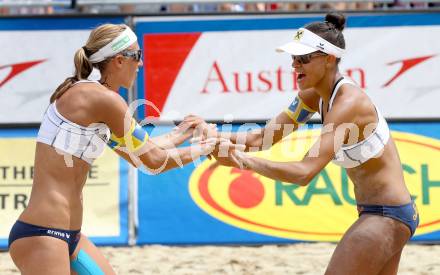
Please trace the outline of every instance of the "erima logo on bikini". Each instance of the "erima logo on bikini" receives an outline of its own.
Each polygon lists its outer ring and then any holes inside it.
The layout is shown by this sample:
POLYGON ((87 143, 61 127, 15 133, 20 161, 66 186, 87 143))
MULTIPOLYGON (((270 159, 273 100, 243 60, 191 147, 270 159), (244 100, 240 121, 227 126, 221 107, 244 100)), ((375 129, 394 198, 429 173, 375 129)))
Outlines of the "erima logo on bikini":
POLYGON ((70 238, 70 234, 66 233, 53 230, 47 230, 47 234, 50 235, 58 237, 65 238, 69 239, 70 238))

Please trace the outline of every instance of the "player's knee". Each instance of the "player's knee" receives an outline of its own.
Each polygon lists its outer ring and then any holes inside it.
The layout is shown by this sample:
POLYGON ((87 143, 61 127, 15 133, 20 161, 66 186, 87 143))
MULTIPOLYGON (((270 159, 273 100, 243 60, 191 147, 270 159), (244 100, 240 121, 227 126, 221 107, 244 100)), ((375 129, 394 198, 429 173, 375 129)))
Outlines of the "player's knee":
POLYGON ((104 275, 104 272, 88 253, 81 249, 75 259, 71 260, 71 268, 79 275, 104 275))

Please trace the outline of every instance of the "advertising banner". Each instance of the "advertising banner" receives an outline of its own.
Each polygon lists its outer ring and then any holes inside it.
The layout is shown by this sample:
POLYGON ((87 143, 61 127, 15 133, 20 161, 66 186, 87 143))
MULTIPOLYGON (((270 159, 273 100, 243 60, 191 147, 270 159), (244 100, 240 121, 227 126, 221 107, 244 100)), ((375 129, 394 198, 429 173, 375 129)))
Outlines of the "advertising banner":
MULTIPOLYGON (((281 16, 211 17, 137 18, 134 23, 145 53, 144 66, 138 78, 138 97, 147 99, 153 104, 140 111, 140 117, 152 116, 164 121, 182 119, 186 114, 193 113, 210 120, 222 120, 226 117, 237 120, 265 120, 275 116, 288 106, 298 92, 297 77, 291 67, 292 59, 288 54, 277 53, 275 49, 279 46, 292 41, 297 29, 305 24, 315 21, 323 21, 323 16, 281 16)), ((435 106, 440 98, 440 86, 437 81, 440 70, 440 39, 440 14, 430 13, 426 14, 349 15, 344 35, 346 43, 346 52, 339 65, 341 73, 350 77, 368 94, 381 110, 385 117, 394 119, 439 118, 440 109, 435 106)))
POLYGON ((74 71, 74 64, 73 60, 75 52, 81 47, 85 45, 91 29, 103 23, 122 23, 123 19, 119 17, 103 18, 47 18, 43 19, 9 18, 0 19, 0 44, 2 48, 0 63, 0 111, 0 123, 38 123, 42 120, 43 114, 49 103, 50 96, 61 83, 68 77, 72 76, 74 71))
MULTIPOLYGON (((338 241, 349 227, 358 218, 352 183, 345 170, 340 167, 330 163, 305 187, 273 180, 250 171, 217 165, 215 161, 205 159, 195 167, 192 163, 184 167, 154 176, 139 172, 139 215, 138 244, 151 243, 188 244, 205 243, 271 243, 305 241, 338 241)), ((440 242, 440 169, 438 160, 440 156, 440 123, 391 123, 392 136, 399 151, 406 184, 417 205, 420 216, 420 223, 412 241, 440 242)), ((310 125, 284 139, 270 150, 254 153, 258 156, 276 161, 300 160, 320 133, 318 125, 310 125)), ((251 127, 240 127, 234 126, 234 130, 245 130, 251 127)), ((225 124, 221 128, 229 131, 231 127, 225 124)))
MULTIPOLYGON (((97 244, 105 245, 128 244, 128 207, 127 178, 128 170, 127 163, 121 159, 112 150, 107 148, 102 155, 93 164, 88 175, 87 181, 83 190, 83 207, 84 211, 82 232, 89 237, 97 244)), ((38 130, 0 130, 0 222, 0 248, 6 248, 10 229, 20 214, 27 205, 31 191, 34 173, 35 139, 38 130)))

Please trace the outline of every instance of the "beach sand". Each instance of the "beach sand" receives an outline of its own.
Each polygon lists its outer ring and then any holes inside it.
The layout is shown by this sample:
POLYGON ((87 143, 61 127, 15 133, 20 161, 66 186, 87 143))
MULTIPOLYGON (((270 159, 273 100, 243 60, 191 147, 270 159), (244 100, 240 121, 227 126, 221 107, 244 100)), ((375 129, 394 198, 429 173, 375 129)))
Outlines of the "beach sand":
MULTIPOLYGON (((129 247, 101 247, 100 249, 113 266, 117 274, 128 274, 199 275, 223 274, 240 275, 252 275, 256 274, 267 275, 292 274, 323 274, 336 244, 324 243, 301 243, 288 245, 238 246, 163 246, 157 245, 129 247)), ((411 275, 433 275, 440 274, 440 245, 421 245, 409 244, 404 249, 398 274, 411 275)), ((19 274, 12 262, 7 252, 0 252, 0 275, 19 274)))

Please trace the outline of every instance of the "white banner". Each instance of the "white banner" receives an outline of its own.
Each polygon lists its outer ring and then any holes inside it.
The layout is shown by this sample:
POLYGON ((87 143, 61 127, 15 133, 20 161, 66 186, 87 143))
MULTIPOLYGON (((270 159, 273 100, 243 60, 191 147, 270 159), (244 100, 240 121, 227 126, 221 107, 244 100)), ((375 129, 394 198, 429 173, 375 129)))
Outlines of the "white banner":
POLYGON ((45 31, 0 31, 0 42, 2 54, 0 61, 0 123, 37 123, 41 122, 43 114, 49 103, 49 97, 60 84, 68 77, 73 75, 74 69, 73 59, 75 51, 84 45, 91 31, 85 30, 49 30, 45 31))
MULTIPOLYGON (((215 120, 222 120, 227 116, 237 120, 266 120, 276 115, 289 105, 299 90, 291 66, 292 61, 289 55, 275 52, 276 47, 292 40, 296 30, 285 30, 217 31, 209 31, 190 34, 186 33, 144 34, 144 47, 146 51, 144 83, 147 97, 159 107, 161 120, 181 119, 188 113, 198 114, 206 119, 215 120), (181 65, 176 67, 169 61, 167 56, 182 58, 181 65), (172 73, 176 75, 166 88, 166 79, 172 73), (175 51, 187 51, 179 57, 175 51), (180 42, 192 38, 192 43, 180 42), (173 46, 167 47, 170 40, 173 46)), ((347 28, 344 32, 348 52, 342 59, 340 66, 341 72, 352 77, 372 99, 387 118, 440 118, 440 108, 436 107, 440 99, 440 84, 438 80, 440 68, 440 26, 402 26, 398 27, 379 27, 347 28)))
MULTIPOLYGON (((285 108, 292 101, 298 90, 295 77, 291 67, 291 59, 288 55, 274 52, 276 47, 292 39, 296 29, 276 31, 276 25, 273 30, 190 31, 145 33, 138 36, 145 52, 144 64, 145 70, 142 81, 147 98, 156 105, 161 113, 161 120, 181 119, 186 114, 193 113, 212 120, 223 120, 225 116, 240 120, 264 120, 273 117, 285 108)), ((350 75, 372 98, 387 118, 440 118, 440 109, 436 105, 440 98, 440 85, 437 80, 440 70, 440 25, 424 26, 376 27, 348 28, 344 31, 348 51, 340 65, 342 73, 350 75)), ((1 30, 0 43, 3 47, 0 62, 0 123, 39 123, 48 104, 50 95, 65 78, 73 74, 73 58, 75 51, 85 43, 90 30, 63 30, 13 31, 1 30)), ((145 29, 140 21, 135 28, 140 30, 145 29)), ((180 19, 167 18, 178 24, 180 19)), ((218 21, 218 25, 223 26, 220 19, 210 18, 218 21)))

